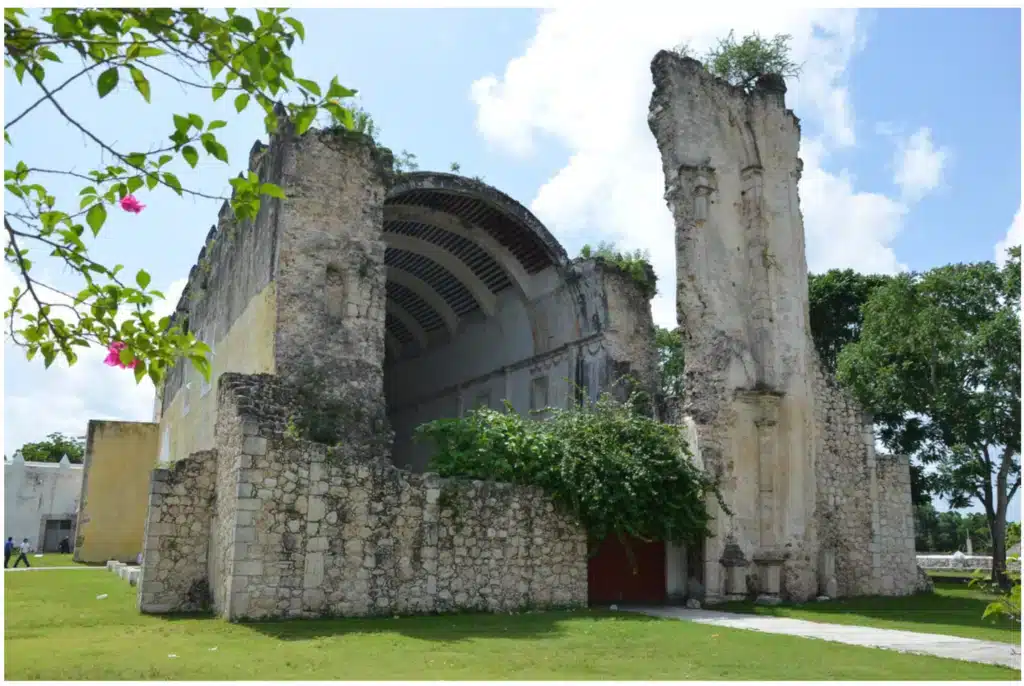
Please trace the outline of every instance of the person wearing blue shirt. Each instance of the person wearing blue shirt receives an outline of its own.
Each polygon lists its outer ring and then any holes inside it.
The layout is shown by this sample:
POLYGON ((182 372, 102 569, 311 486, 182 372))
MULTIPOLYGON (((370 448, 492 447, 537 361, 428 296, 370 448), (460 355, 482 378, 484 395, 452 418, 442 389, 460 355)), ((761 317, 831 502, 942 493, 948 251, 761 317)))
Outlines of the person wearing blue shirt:
POLYGON ((14 550, 14 546, 13 537, 8 537, 5 543, 4 552, 4 567, 7 568, 11 557, 14 550))

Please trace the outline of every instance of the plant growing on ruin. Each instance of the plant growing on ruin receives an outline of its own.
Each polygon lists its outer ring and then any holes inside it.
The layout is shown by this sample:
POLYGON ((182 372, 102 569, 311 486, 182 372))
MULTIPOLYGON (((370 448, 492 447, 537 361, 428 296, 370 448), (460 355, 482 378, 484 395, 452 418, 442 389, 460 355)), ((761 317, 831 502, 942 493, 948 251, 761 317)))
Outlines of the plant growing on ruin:
POLYGON ((591 259, 616 268, 627 274, 640 288, 645 297, 652 298, 657 294, 656 277, 646 252, 639 250, 628 252, 618 251, 613 243, 601 242, 596 248, 592 248, 589 244, 585 244, 580 250, 580 259, 591 259))
POLYGON ((544 422, 519 415, 507 404, 504 412, 480 407, 461 418, 436 420, 416 428, 415 440, 431 442, 437 448, 430 465, 443 476, 477 478, 541 487, 558 505, 579 519, 594 544, 613 536, 692 543, 707 536, 710 515, 705 502, 709 494, 719 495, 714 481, 691 461, 679 427, 655 421, 636 407, 636 395, 621 403, 606 393, 597 401, 568 409, 546 408, 544 422))
POLYGON ((936 492, 946 497, 953 508, 963 508, 975 499, 983 505, 991 534, 993 557, 993 578, 1005 586, 1007 506, 1020 487, 1021 394, 1020 247, 1015 247, 1003 268, 992 262, 943 266, 921 274, 901 274, 874 291, 863 310, 864 321, 859 340, 844 347, 838 361, 838 377, 874 415, 882 442, 894 453, 915 455, 935 471, 929 479, 936 492))
POLYGON ((133 89, 149 104, 156 80, 167 77, 179 87, 207 93, 214 100, 230 96, 237 113, 255 105, 262 109, 267 133, 276 132, 280 113, 285 113, 301 135, 322 110, 351 130, 357 123, 344 101, 355 93, 333 79, 326 88, 294 74, 289 49, 304 36, 304 26, 281 9, 255 11, 251 16, 229 9, 224 12, 195 8, 107 8, 27 10, 5 8, 5 68, 16 81, 39 92, 36 101, 7 120, 3 128, 7 149, 5 225, 7 236, 5 258, 19 278, 6 312, 10 339, 32 359, 38 354, 48 368, 59 357, 73 366, 82 347, 122 345, 118 352, 124 366, 133 366, 137 381, 148 375, 156 384, 181 356, 187 358, 209 379, 208 347, 167 317, 157 320, 152 305, 164 295, 150 286, 151 276, 142 268, 126 280, 122 265, 107 265, 93 258, 88 247, 103 229, 112 207, 133 213, 154 212, 134 195, 163 185, 181 196, 228 200, 237 220, 251 220, 257 215, 263 197, 284 198, 281 188, 260 181, 254 173, 231 179, 232 195, 227 199, 189 188, 179 177, 182 162, 192 169, 204 158, 229 164, 228 152, 217 136, 227 121, 206 121, 196 113, 172 114, 166 142, 132 148, 101 137, 81 121, 79 104, 60 91, 82 78, 95 79, 96 97, 101 100, 120 87, 133 89), (39 107, 50 107, 96 148, 96 166, 89 170, 72 170, 55 160, 33 167, 16 157, 18 136, 39 107), (54 268, 69 270, 81 284, 69 290, 59 289, 40 275, 49 257, 54 268), (58 197, 46 185, 55 176, 82 180, 82 187, 76 198, 58 197), (282 106, 278 99, 296 92, 298 101, 282 106), (82 66, 66 69, 62 65, 75 61, 82 66))
MULTIPOLYGON (((778 34, 770 39, 762 38, 758 32, 751 33, 737 43, 734 32, 730 31, 726 37, 718 41, 717 45, 709 50, 701 60, 708 71, 735 86, 750 90, 762 76, 773 75, 785 78, 799 77, 800 67, 790 59, 791 50, 789 44, 792 37, 788 34, 778 34)), ((673 50, 678 54, 685 57, 693 57, 693 52, 690 46, 684 42, 673 50)))

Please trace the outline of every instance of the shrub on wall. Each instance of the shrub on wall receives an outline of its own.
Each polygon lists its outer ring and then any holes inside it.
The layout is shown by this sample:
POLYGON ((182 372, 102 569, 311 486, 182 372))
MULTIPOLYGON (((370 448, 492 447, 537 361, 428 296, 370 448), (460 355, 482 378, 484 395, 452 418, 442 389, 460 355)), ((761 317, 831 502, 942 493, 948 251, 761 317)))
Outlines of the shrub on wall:
POLYGON ((506 403, 505 413, 482 407, 461 418, 436 420, 417 427, 416 440, 433 442, 436 448, 430 467, 443 476, 493 480, 540 487, 557 503, 576 516, 596 544, 610 535, 692 544, 708 536, 710 517, 705 501, 711 492, 721 499, 715 483, 691 461, 679 428, 644 416, 636 407, 637 395, 622 403, 605 394, 594 404, 568 409, 547 409, 544 422, 519 415, 506 403))
POLYGON ((601 242, 596 249, 587 244, 583 246, 580 252, 580 259, 592 259, 618 269, 628 275, 638 286, 645 297, 652 298, 657 294, 656 276, 651 266, 647 254, 640 250, 629 252, 618 251, 612 243, 601 242))

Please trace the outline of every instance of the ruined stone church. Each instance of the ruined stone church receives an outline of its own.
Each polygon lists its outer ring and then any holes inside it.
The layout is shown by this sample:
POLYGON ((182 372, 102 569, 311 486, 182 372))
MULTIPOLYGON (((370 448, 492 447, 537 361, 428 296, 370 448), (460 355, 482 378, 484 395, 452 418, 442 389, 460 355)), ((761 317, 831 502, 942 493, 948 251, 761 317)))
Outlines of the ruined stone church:
MULTIPOLYGON (((665 196, 676 227, 678 320, 685 342, 685 395, 663 419, 685 425, 692 457, 719 479, 729 514, 713 504, 713 535, 693 551, 659 542, 647 544, 632 576, 610 550, 589 560, 585 532, 537 489, 440 478, 426 471, 430 447, 414 441, 414 429, 425 422, 507 402, 519 413, 595 398, 626 374, 653 389, 657 372, 650 301, 633 280, 602 260, 570 260, 550 231, 520 203, 483 183, 443 172, 393 173, 390 154, 362 136, 313 130, 299 137, 287 126, 251 151, 249 169, 285 190, 287 201, 265 199, 256 220, 238 224, 225 206, 193 269, 174 318, 214 348, 209 383, 183 361, 169 374, 157 397, 151 454, 137 456, 151 478, 142 540, 139 608, 152 614, 212 608, 226 619, 411 613, 584 605, 589 602, 649 602, 757 597, 765 602, 869 594, 907 594, 917 589, 908 459, 875 454, 870 418, 823 373, 810 338, 804 232, 798 200, 800 123, 784 102, 785 84, 767 76, 747 93, 708 74, 696 61, 661 51, 651 64, 655 84, 648 120, 664 166, 665 196), (311 385, 351 410, 329 440, 309 441, 294 431, 311 385)), ((90 441, 90 464, 101 465, 108 443, 90 441)))

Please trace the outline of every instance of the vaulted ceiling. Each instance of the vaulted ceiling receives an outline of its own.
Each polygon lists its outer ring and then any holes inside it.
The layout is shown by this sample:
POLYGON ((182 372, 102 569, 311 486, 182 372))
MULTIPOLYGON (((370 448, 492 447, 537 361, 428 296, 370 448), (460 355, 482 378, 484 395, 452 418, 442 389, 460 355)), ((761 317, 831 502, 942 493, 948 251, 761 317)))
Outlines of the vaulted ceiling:
POLYGON ((497 295, 509 288, 517 288, 526 299, 532 299, 533 275, 549 267, 567 263, 565 251, 534 215, 513 199, 483 183, 457 175, 428 172, 405 173, 386 199, 384 214, 384 238, 386 243, 387 289, 386 326, 389 356, 406 357, 456 333, 460 319, 478 310, 489 316, 495 311, 497 295))

